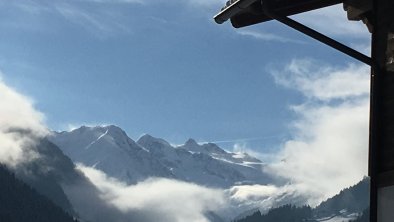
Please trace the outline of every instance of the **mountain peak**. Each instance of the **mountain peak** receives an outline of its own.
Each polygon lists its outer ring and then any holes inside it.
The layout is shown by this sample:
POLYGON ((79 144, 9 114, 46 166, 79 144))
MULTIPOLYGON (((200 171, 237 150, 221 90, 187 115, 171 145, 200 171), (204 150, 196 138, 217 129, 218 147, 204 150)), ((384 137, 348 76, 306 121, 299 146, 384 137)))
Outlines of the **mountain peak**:
POLYGON ((163 139, 154 137, 148 134, 144 134, 144 135, 140 137, 137 141, 137 144, 142 145, 142 146, 147 145, 151 143, 158 143, 170 146, 170 144, 166 141, 163 139))
POLYGON ((104 133, 106 132, 110 134, 116 134, 125 136, 126 134, 123 129, 115 125, 102 125, 92 126, 82 125, 81 127, 71 130, 70 132, 89 133, 96 132, 100 133, 104 133))
POLYGON ((145 140, 151 140, 155 138, 149 134, 144 134, 136 141, 145 140))
POLYGON ((196 146, 200 146, 199 145, 194 139, 190 138, 185 142, 184 146, 194 146, 192 147, 196 146))
POLYGON ((80 127, 76 128, 70 131, 79 130, 84 130, 91 129, 89 130, 96 129, 108 129, 119 130, 123 130, 120 127, 113 124, 109 124, 111 125, 81 125, 80 127))
POLYGON ((212 143, 207 143, 202 145, 204 149, 210 153, 224 154, 228 153, 217 145, 218 144, 212 143))
POLYGON ((119 130, 124 131, 118 126, 114 125, 110 124, 112 125, 97 126, 97 127, 101 127, 111 130, 119 130))

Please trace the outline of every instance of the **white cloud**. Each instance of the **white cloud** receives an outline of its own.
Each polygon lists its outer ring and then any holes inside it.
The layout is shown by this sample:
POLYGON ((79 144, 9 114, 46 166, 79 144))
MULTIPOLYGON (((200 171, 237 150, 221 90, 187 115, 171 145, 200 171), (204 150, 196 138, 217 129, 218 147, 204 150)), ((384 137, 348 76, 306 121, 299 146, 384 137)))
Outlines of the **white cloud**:
MULTIPOLYGON (((129 185, 111 177, 96 169, 78 164, 78 169, 92 182, 99 192, 99 197, 105 205, 98 206, 95 211, 111 212, 111 207, 120 210, 118 214, 107 218, 107 220, 128 221, 141 221, 148 222, 152 221, 173 222, 181 222, 185 221, 200 222, 209 222, 209 213, 214 213, 226 221, 234 220, 232 219, 247 211, 258 208, 264 212, 273 207, 291 203, 301 205, 306 202, 305 198, 292 186, 286 185, 279 187, 272 185, 245 185, 235 186, 228 189, 215 189, 209 188, 199 185, 176 180, 163 178, 150 178, 133 185, 129 185)), ((104 221, 94 215, 88 218, 98 221, 104 221)), ((82 199, 91 199, 79 191, 78 197, 82 195, 82 199)), ((90 201, 83 201, 87 207, 92 208, 90 201)))
POLYGON ((79 8, 77 8, 71 5, 62 4, 60 5, 55 5, 56 10, 65 18, 74 23, 82 25, 86 27, 93 27, 103 32, 108 32, 110 31, 108 27, 104 25, 90 13, 86 11, 79 8))
POLYGON ((155 3, 159 2, 162 3, 175 2, 191 4, 195 6, 200 6, 206 7, 216 5, 224 5, 227 0, 165 0, 167 1, 161 0, 79 0, 81 1, 97 3, 113 3, 111 4, 118 3, 128 3, 133 4, 137 3, 142 4, 151 3, 155 3))
POLYGON ((344 10, 342 4, 339 4, 334 6, 329 7, 304 13, 294 16, 295 19, 300 22, 318 30, 325 34, 335 36, 356 38, 359 39, 370 39, 370 34, 366 26, 360 21, 348 21, 346 13, 344 10))
POLYGON ((48 8, 45 4, 41 4, 37 2, 33 1, 16 1, 14 2, 10 2, 6 3, 9 4, 17 8, 18 8, 24 12, 26 12, 30 14, 37 15, 42 14, 40 13, 48 12, 50 8, 48 8))
MULTIPOLYGON (((133 15, 127 12, 124 7, 137 7, 143 10, 151 8, 158 5, 171 5, 180 10, 185 10, 186 8, 195 14, 200 16, 204 13, 204 18, 208 19, 206 15, 208 14, 212 14, 211 10, 219 10, 224 4, 224 0, 124 0, 76 0, 74 1, 60 0, 42 2, 36 1, 9 1, 2 4, 5 9, 13 12, 18 18, 11 17, 0 21, 0 26, 33 31, 37 30, 41 31, 52 30, 51 26, 52 22, 45 22, 50 18, 60 18, 76 27, 81 27, 89 33, 94 35, 97 39, 106 39, 121 35, 129 35, 138 29, 139 23, 132 22, 133 15)), ((153 12, 156 16, 147 15, 139 17, 139 20, 153 19, 162 23, 170 24, 165 19, 161 18, 160 14, 153 12)), ((212 20, 210 15, 208 20, 212 20)))
POLYGON ((35 151, 30 149, 29 146, 34 145, 37 138, 44 136, 48 132, 44 124, 44 116, 40 112, 36 111, 31 100, 5 84, 1 79, 1 72, 0 74, 0 102, 1 100, 0 109, 0 162, 1 162, 13 167, 22 162, 31 160, 37 157, 38 155, 35 151))
POLYGON ((225 189, 226 199, 226 208, 219 210, 218 214, 229 221, 231 221, 235 218, 241 218, 250 213, 255 212, 258 208, 262 213, 266 213, 270 209, 287 204, 291 204, 299 206, 305 205, 308 201, 310 199, 316 194, 302 190, 299 187, 292 184, 287 184, 280 186, 270 184, 266 185, 255 184, 253 185, 244 185, 234 186, 226 190, 225 189))
MULTIPOLYGON (((188 3, 197 6, 209 7, 214 6, 224 6, 227 0, 187 0, 188 3)), ((219 7, 218 10, 220 9, 219 7)))
POLYGON ((144 0, 80 0, 80 1, 99 3, 126 3, 124 4, 129 3, 133 4, 136 3, 140 3, 140 4, 144 2, 144 0))
POLYGON ((273 41, 285 43, 293 43, 304 44, 304 42, 295 40, 293 39, 286 38, 275 34, 270 33, 266 33, 252 30, 242 29, 237 29, 236 32, 237 33, 244 36, 248 36, 259 40, 268 41, 273 41))
POLYGON ((118 22, 118 14, 114 13, 107 12, 103 13, 104 11, 88 9, 90 8, 85 9, 74 4, 54 4, 53 7, 56 12, 61 16, 70 22, 80 26, 84 28, 88 31, 94 34, 100 38, 106 38, 114 35, 120 33, 130 33, 130 30, 128 26, 122 22, 118 22))
POLYGON ((350 64, 346 67, 334 67, 322 64, 314 60, 306 59, 301 60, 297 59, 290 62, 283 70, 277 71, 273 70, 272 72, 277 84, 299 91, 309 98, 314 98, 320 100, 328 101, 334 99, 350 99, 350 97, 364 96, 368 96, 369 92, 369 66, 350 64))
POLYGON ((354 184, 367 174, 367 169, 369 109, 369 69, 364 66, 350 65, 340 68, 336 68, 320 64, 316 61, 306 60, 293 60, 284 70, 273 73, 277 83, 283 86, 299 91, 312 100, 308 100, 303 104, 291 108, 300 117, 292 123, 293 131, 293 138, 284 143, 283 148, 278 154, 276 163, 271 165, 268 171, 288 179, 297 190, 306 194, 312 194, 308 202, 312 205, 335 194, 344 188, 354 184))
POLYGON ((124 21, 124 15, 120 12, 106 7, 107 4, 115 4, 122 6, 121 4, 142 4, 146 1, 134 0, 82 0, 74 1, 54 0, 56 1, 45 2, 23 1, 5 3, 5 6, 11 10, 16 9, 15 13, 23 16, 24 20, 14 19, 6 20, 2 22, 2 25, 32 30, 37 29, 43 30, 47 29, 47 23, 43 22, 42 18, 53 17, 59 17, 70 23, 83 28, 87 31, 99 38, 104 39, 119 34, 129 34, 131 31, 129 26, 124 21), (29 22, 25 23, 27 18, 29 22))
POLYGON ((169 179, 157 178, 152 178, 141 182, 135 185, 127 185, 113 178, 108 177, 102 172, 92 168, 78 165, 78 169, 82 171, 98 189, 103 200, 115 207, 125 214, 138 212, 145 221, 181 222, 185 221, 200 222, 207 222, 208 220, 205 215, 208 211, 214 211, 220 208, 224 203, 224 196, 222 191, 184 182, 169 179))
POLYGON ((81 127, 81 126, 94 127, 99 126, 103 127, 112 125, 114 124, 106 123, 99 123, 85 122, 81 122, 79 123, 72 123, 62 124, 56 129, 53 130, 58 131, 72 131, 81 127))
MULTIPOLYGON (((250 148, 246 142, 244 142, 234 141, 237 143, 234 143, 232 152, 242 156, 245 153, 257 158, 265 163, 270 163, 275 156, 275 153, 262 153, 250 148)), ((270 137, 273 138, 275 137, 270 137)))
MULTIPOLYGON (((293 19, 326 35, 338 40, 339 37, 343 41, 350 40, 350 44, 356 48, 368 54, 369 51, 364 47, 370 45, 371 35, 366 26, 360 21, 349 21, 341 3, 333 6, 307 12, 292 16, 293 19), (357 41, 356 45, 353 44, 357 41)), ((272 33, 267 33, 255 30, 256 26, 251 26, 253 27, 239 29, 235 30, 238 34, 265 41, 273 41, 285 43, 292 43, 305 44, 305 42, 301 40, 296 40, 272 33)), ((279 22, 277 25, 280 26, 279 22)))
POLYGON ((259 200, 272 196, 279 191, 278 187, 271 185, 263 186, 265 185, 246 185, 242 186, 235 186, 233 187, 229 190, 231 194, 232 198, 242 201, 246 201, 258 197, 259 200))

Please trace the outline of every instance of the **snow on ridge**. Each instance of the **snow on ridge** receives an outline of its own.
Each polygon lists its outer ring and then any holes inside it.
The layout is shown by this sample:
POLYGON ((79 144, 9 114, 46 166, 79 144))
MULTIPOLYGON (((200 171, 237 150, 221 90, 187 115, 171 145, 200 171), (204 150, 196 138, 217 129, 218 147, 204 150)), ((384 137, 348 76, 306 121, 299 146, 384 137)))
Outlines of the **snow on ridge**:
POLYGON ((101 134, 97 139, 92 142, 87 146, 86 145, 85 149, 89 149, 92 145, 98 141, 106 135, 108 134, 108 129, 104 132, 106 133, 101 134))
POLYGON ((162 144, 176 149, 181 148, 185 149, 191 153, 199 153, 203 152, 211 156, 216 155, 217 158, 222 158, 217 154, 228 155, 228 157, 223 159, 225 159, 228 161, 236 163, 248 162, 256 162, 254 161, 250 161, 249 158, 258 159, 246 153, 241 153, 237 152, 235 153, 223 149, 216 144, 209 142, 199 143, 195 140, 193 138, 189 138, 184 144, 180 145, 174 145, 161 138, 154 137, 149 134, 145 134, 140 137, 136 140, 129 138, 127 134, 118 126, 111 124, 105 124, 101 125, 92 126, 88 125, 83 125, 70 131, 54 132, 60 134, 76 132, 95 131, 105 131, 94 140, 84 147, 87 149, 91 147, 95 143, 103 137, 111 132, 119 132, 132 141, 140 145, 143 150, 150 152, 150 151, 140 144, 151 142, 157 142, 162 144), (233 161, 238 158, 241 161, 233 161), (231 161, 229 157, 231 157, 231 161))

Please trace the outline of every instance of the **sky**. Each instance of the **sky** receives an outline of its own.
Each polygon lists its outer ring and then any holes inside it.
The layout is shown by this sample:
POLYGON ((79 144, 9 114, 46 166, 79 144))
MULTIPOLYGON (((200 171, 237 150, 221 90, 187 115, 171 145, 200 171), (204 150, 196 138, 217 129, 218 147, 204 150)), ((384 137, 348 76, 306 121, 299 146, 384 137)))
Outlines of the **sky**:
MULTIPOLYGON (((115 0, 0 1, 0 62, 1 78, 4 83, 32 100, 36 109, 43 113, 46 125, 52 130, 62 131, 85 125, 115 124, 123 128, 133 140, 146 133, 163 138, 174 144, 181 144, 189 138, 193 138, 200 142, 216 142, 226 149, 246 149, 266 153, 277 152, 287 141, 297 138, 294 123, 303 119, 302 114, 292 108, 305 104, 316 106, 341 102, 343 98, 331 100, 335 95, 317 99, 312 95, 323 91, 337 91, 337 85, 353 84, 348 94, 352 94, 353 86, 362 93, 368 91, 366 84, 351 83, 353 79, 337 80, 331 88, 324 89, 325 82, 313 89, 299 87, 301 83, 280 81, 277 77, 293 64, 313 61, 314 65, 307 71, 328 74, 318 69, 344 70, 352 66, 355 70, 362 64, 277 22, 270 22, 236 30, 228 22, 219 26, 211 19, 223 5, 223 0, 115 0)), ((368 53, 370 38, 368 31, 360 22, 348 22, 341 5, 295 16, 296 20, 300 21, 363 52, 368 53)))
MULTIPOLYGON (((37 158, 37 153, 24 147, 51 130, 62 131, 85 125, 119 125, 133 140, 146 133, 163 138, 173 144, 183 144, 189 137, 201 142, 215 142, 227 150, 246 151, 269 163, 264 170, 290 182, 278 188, 271 185, 236 186, 227 191, 219 191, 181 182, 162 179, 144 181, 141 186, 127 186, 85 166, 78 166, 100 191, 104 189, 111 204, 124 211, 160 205, 169 208, 157 210, 178 210, 175 205, 162 205, 164 197, 142 199, 136 206, 125 201, 124 197, 137 196, 145 186, 152 192, 165 185, 176 196, 176 189, 191 190, 190 196, 199 196, 191 206, 198 209, 194 217, 196 221, 204 221, 203 210, 219 205, 228 192, 237 206, 250 200, 253 195, 268 197, 288 193, 305 195, 308 204, 315 206, 321 201, 358 182, 367 174, 369 103, 369 67, 359 62, 274 21, 236 30, 228 23, 217 25, 212 18, 224 4, 222 0, 98 0, 0 1, 0 141, 4 148, 0 150, 0 161, 12 166, 37 158), (27 137, 20 133, 31 132, 27 137)), ((370 34, 362 22, 349 22, 341 5, 294 16, 294 18, 366 54, 370 54, 370 34)), ((174 214, 180 222, 191 215, 174 214)))

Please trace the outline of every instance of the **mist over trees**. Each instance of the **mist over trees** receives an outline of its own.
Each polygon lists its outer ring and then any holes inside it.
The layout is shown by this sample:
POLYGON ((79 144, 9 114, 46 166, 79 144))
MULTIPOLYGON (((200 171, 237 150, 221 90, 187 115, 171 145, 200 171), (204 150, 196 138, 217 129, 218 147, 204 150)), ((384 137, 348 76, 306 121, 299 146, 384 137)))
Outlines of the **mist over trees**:
POLYGON ((234 221, 237 222, 299 222, 303 221, 316 222, 316 218, 328 218, 342 215, 342 211, 353 212, 359 213, 359 216, 353 220, 349 220, 349 222, 369 222, 369 178, 366 177, 356 185, 344 189, 336 195, 322 202, 321 204, 314 208, 307 206, 297 207, 293 205, 286 205, 276 208, 271 209, 264 216, 259 210, 251 215, 239 220, 234 221))
POLYGON ((0 221, 13 222, 55 222, 77 222, 77 220, 65 212, 59 207, 54 204, 48 199, 15 177, 15 175, 8 170, 5 166, 0 164, 0 221))
POLYGON ((318 206, 314 210, 314 214, 319 217, 323 217, 332 215, 334 213, 339 213, 341 210, 346 209, 350 212, 361 212, 366 209, 369 205, 369 178, 365 178, 357 184, 348 188, 343 189, 340 193, 330 198, 323 202, 318 206))

